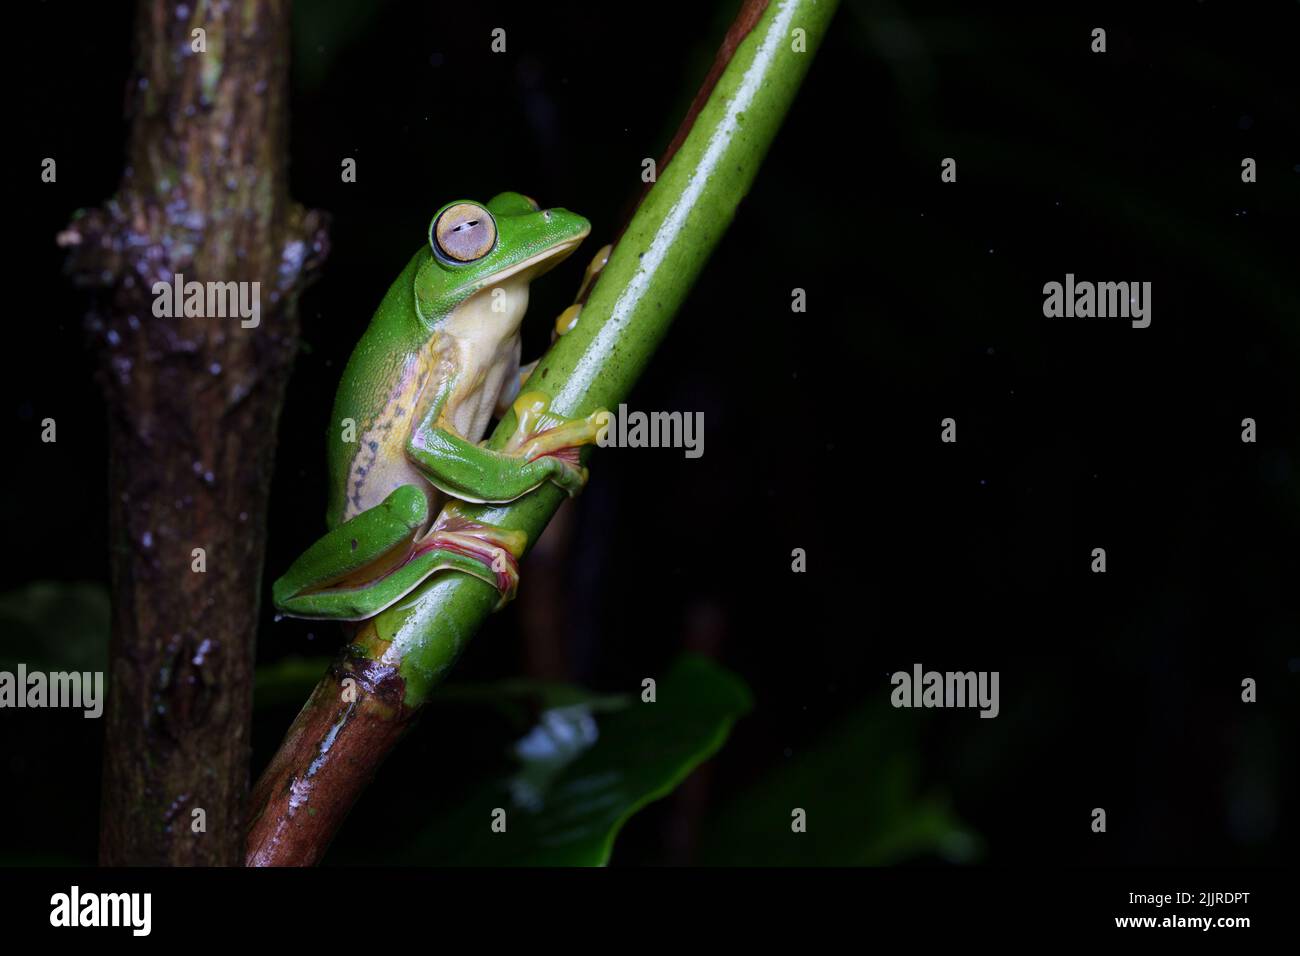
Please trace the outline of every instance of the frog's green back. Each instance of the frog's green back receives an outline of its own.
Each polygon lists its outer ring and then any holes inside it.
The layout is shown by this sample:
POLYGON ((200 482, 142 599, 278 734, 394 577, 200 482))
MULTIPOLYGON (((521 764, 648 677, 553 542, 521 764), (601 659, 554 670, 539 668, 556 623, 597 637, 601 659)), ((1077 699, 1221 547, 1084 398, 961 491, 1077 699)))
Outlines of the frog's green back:
POLYGON ((414 287, 418 267, 430 253, 426 247, 417 252, 386 293, 370 323, 350 357, 337 390, 327 434, 327 453, 330 488, 326 522, 331 529, 343 521, 349 498, 365 490, 355 487, 358 473, 365 480, 365 460, 374 458, 386 436, 394 440, 405 434, 407 421, 414 410, 414 401, 404 403, 394 399, 414 384, 411 379, 418 371, 419 352, 427 334, 420 325, 416 311, 414 287), (351 442, 345 440, 344 419, 352 419, 351 442), (354 474, 353 463, 357 456, 363 458, 354 474))

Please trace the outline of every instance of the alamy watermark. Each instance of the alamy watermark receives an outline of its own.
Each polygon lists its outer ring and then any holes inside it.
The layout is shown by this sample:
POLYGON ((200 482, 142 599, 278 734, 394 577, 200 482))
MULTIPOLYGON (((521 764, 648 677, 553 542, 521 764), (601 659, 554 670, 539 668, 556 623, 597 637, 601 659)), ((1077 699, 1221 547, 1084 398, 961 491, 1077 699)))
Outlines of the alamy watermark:
POLYGON ((163 281, 155 282, 151 290, 154 295, 153 315, 160 318, 194 317, 201 318, 240 318, 242 328, 256 328, 260 323, 260 281, 245 282, 185 281, 183 274, 176 273, 171 283, 163 281))
POLYGON ((1066 273, 1065 283, 1050 281, 1043 286, 1044 301, 1042 314, 1049 318, 1130 318, 1133 328, 1147 328, 1151 322, 1151 305, 1152 285, 1151 281, 1133 282, 1106 282, 1076 281, 1073 273, 1066 273))
POLYGON ((78 885, 73 885, 68 893, 56 893, 51 898, 50 925, 54 927, 128 927, 136 937, 150 935, 152 894, 148 892, 114 893, 82 892, 78 885))
POLYGON ((29 671, 24 663, 19 663, 15 672, 0 669, 0 708, 63 708, 82 709, 84 718, 91 719, 100 717, 103 710, 103 672, 55 672, 29 671))
POLYGON ((703 455, 703 413, 628 411, 626 404, 619 404, 617 413, 607 411, 598 419, 599 429, 596 440, 599 447, 668 447, 685 449, 685 457, 695 459, 703 455))
POLYGON ((923 671, 922 664, 916 663, 911 672, 899 671, 892 674, 890 681, 895 687, 891 694, 891 704, 896 708, 976 708, 980 708, 980 718, 995 718, 999 712, 999 671, 981 671, 953 672, 923 671))

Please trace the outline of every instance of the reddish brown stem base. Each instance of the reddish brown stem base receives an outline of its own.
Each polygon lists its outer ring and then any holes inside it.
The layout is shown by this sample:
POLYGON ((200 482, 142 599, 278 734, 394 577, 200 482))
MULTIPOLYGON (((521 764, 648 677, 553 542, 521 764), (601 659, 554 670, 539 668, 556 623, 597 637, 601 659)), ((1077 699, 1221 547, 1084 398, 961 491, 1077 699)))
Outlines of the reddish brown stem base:
POLYGON ((261 777, 252 795, 246 862, 248 866, 311 866, 320 860, 341 823, 386 756, 413 721, 416 713, 403 706, 404 682, 394 668, 344 656, 325 675, 294 722, 273 761, 261 777))

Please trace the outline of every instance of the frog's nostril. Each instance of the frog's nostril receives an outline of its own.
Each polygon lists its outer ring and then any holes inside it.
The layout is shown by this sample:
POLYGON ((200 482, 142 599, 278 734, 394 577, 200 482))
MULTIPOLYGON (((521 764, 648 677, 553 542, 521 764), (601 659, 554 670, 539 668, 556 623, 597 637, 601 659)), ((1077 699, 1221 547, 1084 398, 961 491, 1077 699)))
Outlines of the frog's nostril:
POLYGON ((544 219, 548 222, 551 220, 552 216, 551 210, 548 209, 543 212, 544 219))

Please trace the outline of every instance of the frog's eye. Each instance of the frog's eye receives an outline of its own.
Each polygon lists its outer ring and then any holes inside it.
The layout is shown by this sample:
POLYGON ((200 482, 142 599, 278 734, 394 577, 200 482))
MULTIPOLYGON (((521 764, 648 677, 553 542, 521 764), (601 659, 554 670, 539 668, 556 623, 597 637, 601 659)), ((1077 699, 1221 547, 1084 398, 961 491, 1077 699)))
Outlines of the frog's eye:
POLYGON ((496 224, 491 215, 485 208, 473 203, 457 203, 444 211, 435 221, 431 230, 431 238, 434 251, 453 263, 466 263, 482 258, 493 249, 497 236, 496 224))
POLYGON ((536 200, 529 196, 522 196, 527 202, 533 211, 535 212, 540 210, 540 205, 536 200))

